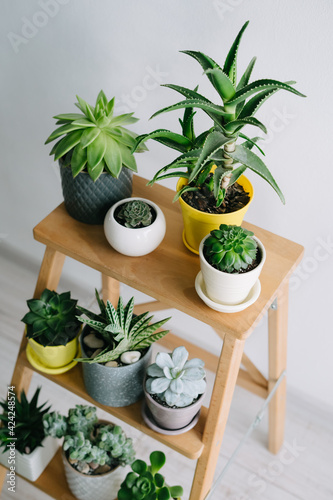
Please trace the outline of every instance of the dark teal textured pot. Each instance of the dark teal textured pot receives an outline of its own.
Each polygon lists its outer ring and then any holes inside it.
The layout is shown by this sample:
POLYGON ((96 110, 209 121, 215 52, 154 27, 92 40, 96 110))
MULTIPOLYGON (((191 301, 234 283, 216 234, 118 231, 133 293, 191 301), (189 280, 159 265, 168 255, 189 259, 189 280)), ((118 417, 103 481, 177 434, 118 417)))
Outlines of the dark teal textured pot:
POLYGON ((59 161, 63 194, 66 208, 69 214, 78 221, 90 224, 103 224, 106 213, 113 204, 132 195, 132 171, 126 168, 123 168, 118 178, 113 177, 109 174, 105 172, 94 182, 87 172, 81 172, 77 177, 73 178, 71 168, 65 167, 59 161))
MULTIPOLYGON (((88 394, 96 401, 107 406, 118 407, 122 407, 130 405, 143 398, 143 382, 147 367, 151 362, 152 347, 150 346, 147 352, 135 363, 117 367, 107 367, 98 363, 81 363, 83 371, 84 384, 88 394)), ((82 339, 88 331, 85 326, 80 339, 82 357, 88 357, 82 339)))

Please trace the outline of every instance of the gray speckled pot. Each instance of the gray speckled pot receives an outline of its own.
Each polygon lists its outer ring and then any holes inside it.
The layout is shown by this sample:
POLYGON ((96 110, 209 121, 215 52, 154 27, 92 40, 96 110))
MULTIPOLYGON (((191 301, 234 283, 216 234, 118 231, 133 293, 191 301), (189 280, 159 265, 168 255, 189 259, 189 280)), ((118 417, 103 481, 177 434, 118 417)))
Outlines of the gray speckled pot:
MULTIPOLYGON (((130 405, 136 402, 143 397, 143 382, 147 366, 151 363, 151 356, 152 348, 150 347, 145 355, 138 361, 132 364, 119 367, 107 367, 98 363, 82 363, 83 374, 85 386, 88 393, 92 398, 103 405, 117 407, 122 407, 130 405)), ((81 349, 83 357, 87 357, 82 339, 87 332, 86 326, 80 338, 81 349)))
POLYGON ((123 467, 119 466, 107 473, 98 475, 86 475, 79 472, 72 467, 68 462, 63 450, 62 457, 67 482, 70 489, 74 496, 79 500, 109 500, 114 497, 126 475, 123 467))

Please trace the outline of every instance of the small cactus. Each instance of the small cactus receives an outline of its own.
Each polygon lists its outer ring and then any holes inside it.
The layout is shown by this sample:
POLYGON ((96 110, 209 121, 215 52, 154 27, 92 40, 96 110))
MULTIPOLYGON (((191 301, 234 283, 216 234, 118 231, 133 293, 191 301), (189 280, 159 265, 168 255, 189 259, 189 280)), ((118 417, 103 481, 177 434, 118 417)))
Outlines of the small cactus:
POLYGON ((122 221, 124 221, 124 225, 128 228, 137 228, 149 226, 152 222, 152 216, 151 207, 145 202, 141 200, 135 200, 124 203, 116 216, 122 221))

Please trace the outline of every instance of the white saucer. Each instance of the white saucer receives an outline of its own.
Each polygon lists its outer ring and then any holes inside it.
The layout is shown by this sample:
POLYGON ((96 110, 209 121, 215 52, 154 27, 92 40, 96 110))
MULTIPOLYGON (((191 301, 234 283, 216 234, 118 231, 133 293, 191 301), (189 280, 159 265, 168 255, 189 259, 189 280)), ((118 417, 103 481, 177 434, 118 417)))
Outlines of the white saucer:
POLYGON ((196 291, 201 299, 205 302, 207 306, 219 312, 230 313, 240 312, 248 307, 254 303, 258 298, 260 294, 261 290, 261 285, 259 279, 255 283, 245 300, 239 304, 234 305, 230 305, 217 303, 210 299, 207 294, 201 271, 196 275, 195 286, 196 291))

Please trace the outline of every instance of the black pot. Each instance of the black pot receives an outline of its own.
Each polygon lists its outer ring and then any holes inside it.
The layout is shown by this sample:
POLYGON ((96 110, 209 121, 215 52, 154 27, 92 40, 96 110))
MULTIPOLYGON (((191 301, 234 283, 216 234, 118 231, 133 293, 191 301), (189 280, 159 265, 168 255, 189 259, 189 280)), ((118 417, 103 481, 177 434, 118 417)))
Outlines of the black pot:
POLYGON ((94 182, 87 172, 80 172, 74 179, 70 166, 65 167, 59 161, 63 194, 66 208, 69 214, 76 220, 89 224, 103 224, 106 213, 113 204, 132 195, 132 171, 126 168, 123 168, 118 178, 114 178, 110 174, 103 172, 99 178, 94 182))

